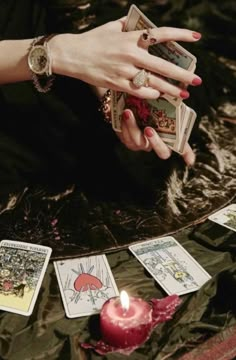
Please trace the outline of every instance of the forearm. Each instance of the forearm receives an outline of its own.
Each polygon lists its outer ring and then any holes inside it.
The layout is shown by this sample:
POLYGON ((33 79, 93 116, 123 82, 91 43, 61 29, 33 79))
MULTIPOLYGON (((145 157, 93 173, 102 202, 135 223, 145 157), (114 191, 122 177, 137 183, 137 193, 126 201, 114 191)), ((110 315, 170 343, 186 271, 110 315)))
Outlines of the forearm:
POLYGON ((28 52, 33 39, 28 39, 26 40, 4 40, 0 42, 0 84, 4 84, 9 83, 30 80, 31 78, 31 74, 28 66, 27 57, 28 52))
MULTIPOLYGON (((0 84, 3 84, 31 80, 31 72, 28 63, 28 55, 33 39, 25 39, 23 40, 6 40, 0 41, 0 84)), ((79 78, 81 78, 80 74, 84 73, 84 68, 80 61, 80 54, 78 50, 79 46, 79 38, 72 34, 61 34, 63 35, 58 35, 48 41, 48 45, 50 53, 52 72, 56 74, 64 75, 79 78), (72 45, 76 43, 77 47, 72 45), (76 71, 74 69, 76 63, 76 71)))

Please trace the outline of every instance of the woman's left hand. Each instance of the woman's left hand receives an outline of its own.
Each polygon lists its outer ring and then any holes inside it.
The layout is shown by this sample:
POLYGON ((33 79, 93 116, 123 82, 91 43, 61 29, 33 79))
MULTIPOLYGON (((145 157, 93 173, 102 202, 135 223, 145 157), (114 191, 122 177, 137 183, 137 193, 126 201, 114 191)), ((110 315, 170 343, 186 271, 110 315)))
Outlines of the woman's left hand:
MULTIPOLYGON (((122 120, 122 132, 116 132, 117 135, 122 143, 129 149, 133 151, 144 151, 148 152, 153 150, 159 158, 164 159, 168 159, 171 155, 172 151, 163 141, 154 129, 150 127, 146 127, 143 132, 138 128, 133 112, 129 109, 125 109, 123 113, 122 120)), ((188 166, 192 166, 195 161, 195 155, 189 144, 186 144, 184 151, 182 156, 185 162, 188 166)))

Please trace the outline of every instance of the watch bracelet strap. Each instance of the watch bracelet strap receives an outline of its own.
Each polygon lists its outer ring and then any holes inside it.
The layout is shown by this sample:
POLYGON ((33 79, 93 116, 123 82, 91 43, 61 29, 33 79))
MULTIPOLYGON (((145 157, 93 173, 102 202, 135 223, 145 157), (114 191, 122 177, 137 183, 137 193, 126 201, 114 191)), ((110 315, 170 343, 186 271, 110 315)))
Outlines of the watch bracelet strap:
POLYGON ((46 78, 45 76, 42 81, 42 76, 40 79, 38 75, 32 72, 32 76, 31 76, 34 86, 38 92, 42 93, 46 93, 50 91, 52 87, 55 77, 56 76, 52 75, 46 78), (43 84, 43 80, 45 81, 46 80, 45 84, 43 84))
POLYGON ((52 73, 51 67, 51 63, 50 50, 48 46, 48 41, 57 34, 52 33, 54 34, 40 36, 36 37, 31 44, 29 51, 35 46, 38 45, 43 45, 47 47, 47 51, 49 59, 49 66, 48 71, 45 75, 41 75, 41 76, 31 71, 32 77, 32 81, 37 91, 41 93, 46 93, 50 91, 54 81, 55 77, 52 73))

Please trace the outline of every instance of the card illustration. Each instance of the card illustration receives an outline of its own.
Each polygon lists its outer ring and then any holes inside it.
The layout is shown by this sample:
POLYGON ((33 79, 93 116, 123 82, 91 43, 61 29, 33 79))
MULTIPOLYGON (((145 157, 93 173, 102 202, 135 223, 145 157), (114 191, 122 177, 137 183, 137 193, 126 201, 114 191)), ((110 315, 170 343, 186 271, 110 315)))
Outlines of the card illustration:
POLYGON ((97 256, 93 256, 84 258, 73 259, 62 261, 58 261, 54 262, 56 272, 65 310, 68 317, 75 317, 84 316, 99 312, 99 311, 106 300, 119 294, 115 282, 105 255, 101 255, 97 256))
POLYGON ((174 294, 182 295, 197 290, 211 277, 196 261, 174 238, 169 236, 164 238, 156 239, 128 247, 131 251, 169 295, 174 294))
POLYGON ((232 204, 220 210, 214 214, 210 216, 209 215, 209 220, 213 221, 214 222, 231 230, 236 231, 236 204, 232 204))
POLYGON ((7 240, 3 240, 0 244, 0 309, 24 315, 29 315, 32 313, 33 309, 49 259, 51 253, 51 249, 43 246, 7 240))

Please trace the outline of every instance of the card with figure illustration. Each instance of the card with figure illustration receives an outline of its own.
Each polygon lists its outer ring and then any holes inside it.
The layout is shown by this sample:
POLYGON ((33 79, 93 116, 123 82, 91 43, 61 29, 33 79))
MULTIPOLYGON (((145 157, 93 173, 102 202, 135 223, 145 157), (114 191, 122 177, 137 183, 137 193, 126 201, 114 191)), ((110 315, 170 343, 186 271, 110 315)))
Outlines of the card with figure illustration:
POLYGON ((174 294, 181 295, 196 291, 212 277, 202 268, 202 267, 184 248, 175 238, 171 236, 158 238, 143 242, 129 247, 130 250, 165 291, 170 295, 174 294))
POLYGON ((180 126, 179 111, 179 107, 177 107, 169 101, 161 97, 157 99, 151 100, 146 100, 135 98, 131 96, 127 95, 125 102, 127 107, 133 110, 138 126, 142 130, 147 126, 151 127, 155 130, 165 143, 175 149, 179 141, 180 126))
POLYGON ((231 230, 236 231, 236 204, 232 204, 227 206, 213 214, 208 217, 208 219, 214 222, 231 230))
POLYGON ((113 127, 115 130, 120 129, 121 123, 122 113, 125 108, 129 108, 133 111, 137 124, 142 131, 146 126, 150 126, 154 128, 162 139, 165 142, 174 149, 178 148, 180 129, 180 108, 175 106, 172 102, 162 98, 152 100, 148 100, 142 99, 127 94, 115 92, 112 104, 113 120, 113 127))
POLYGON ((39 292, 50 257, 52 249, 48 247, 29 243, 10 240, 2 240, 0 244, 0 259, 1 263, 0 274, 0 309, 6 311, 27 316, 31 315, 39 292))
POLYGON ((86 316, 97 313, 100 311, 105 301, 112 297, 120 295, 119 293, 108 262, 105 255, 94 256, 56 261, 55 260, 54 265, 61 294, 64 307, 67 317, 72 318, 86 316))

